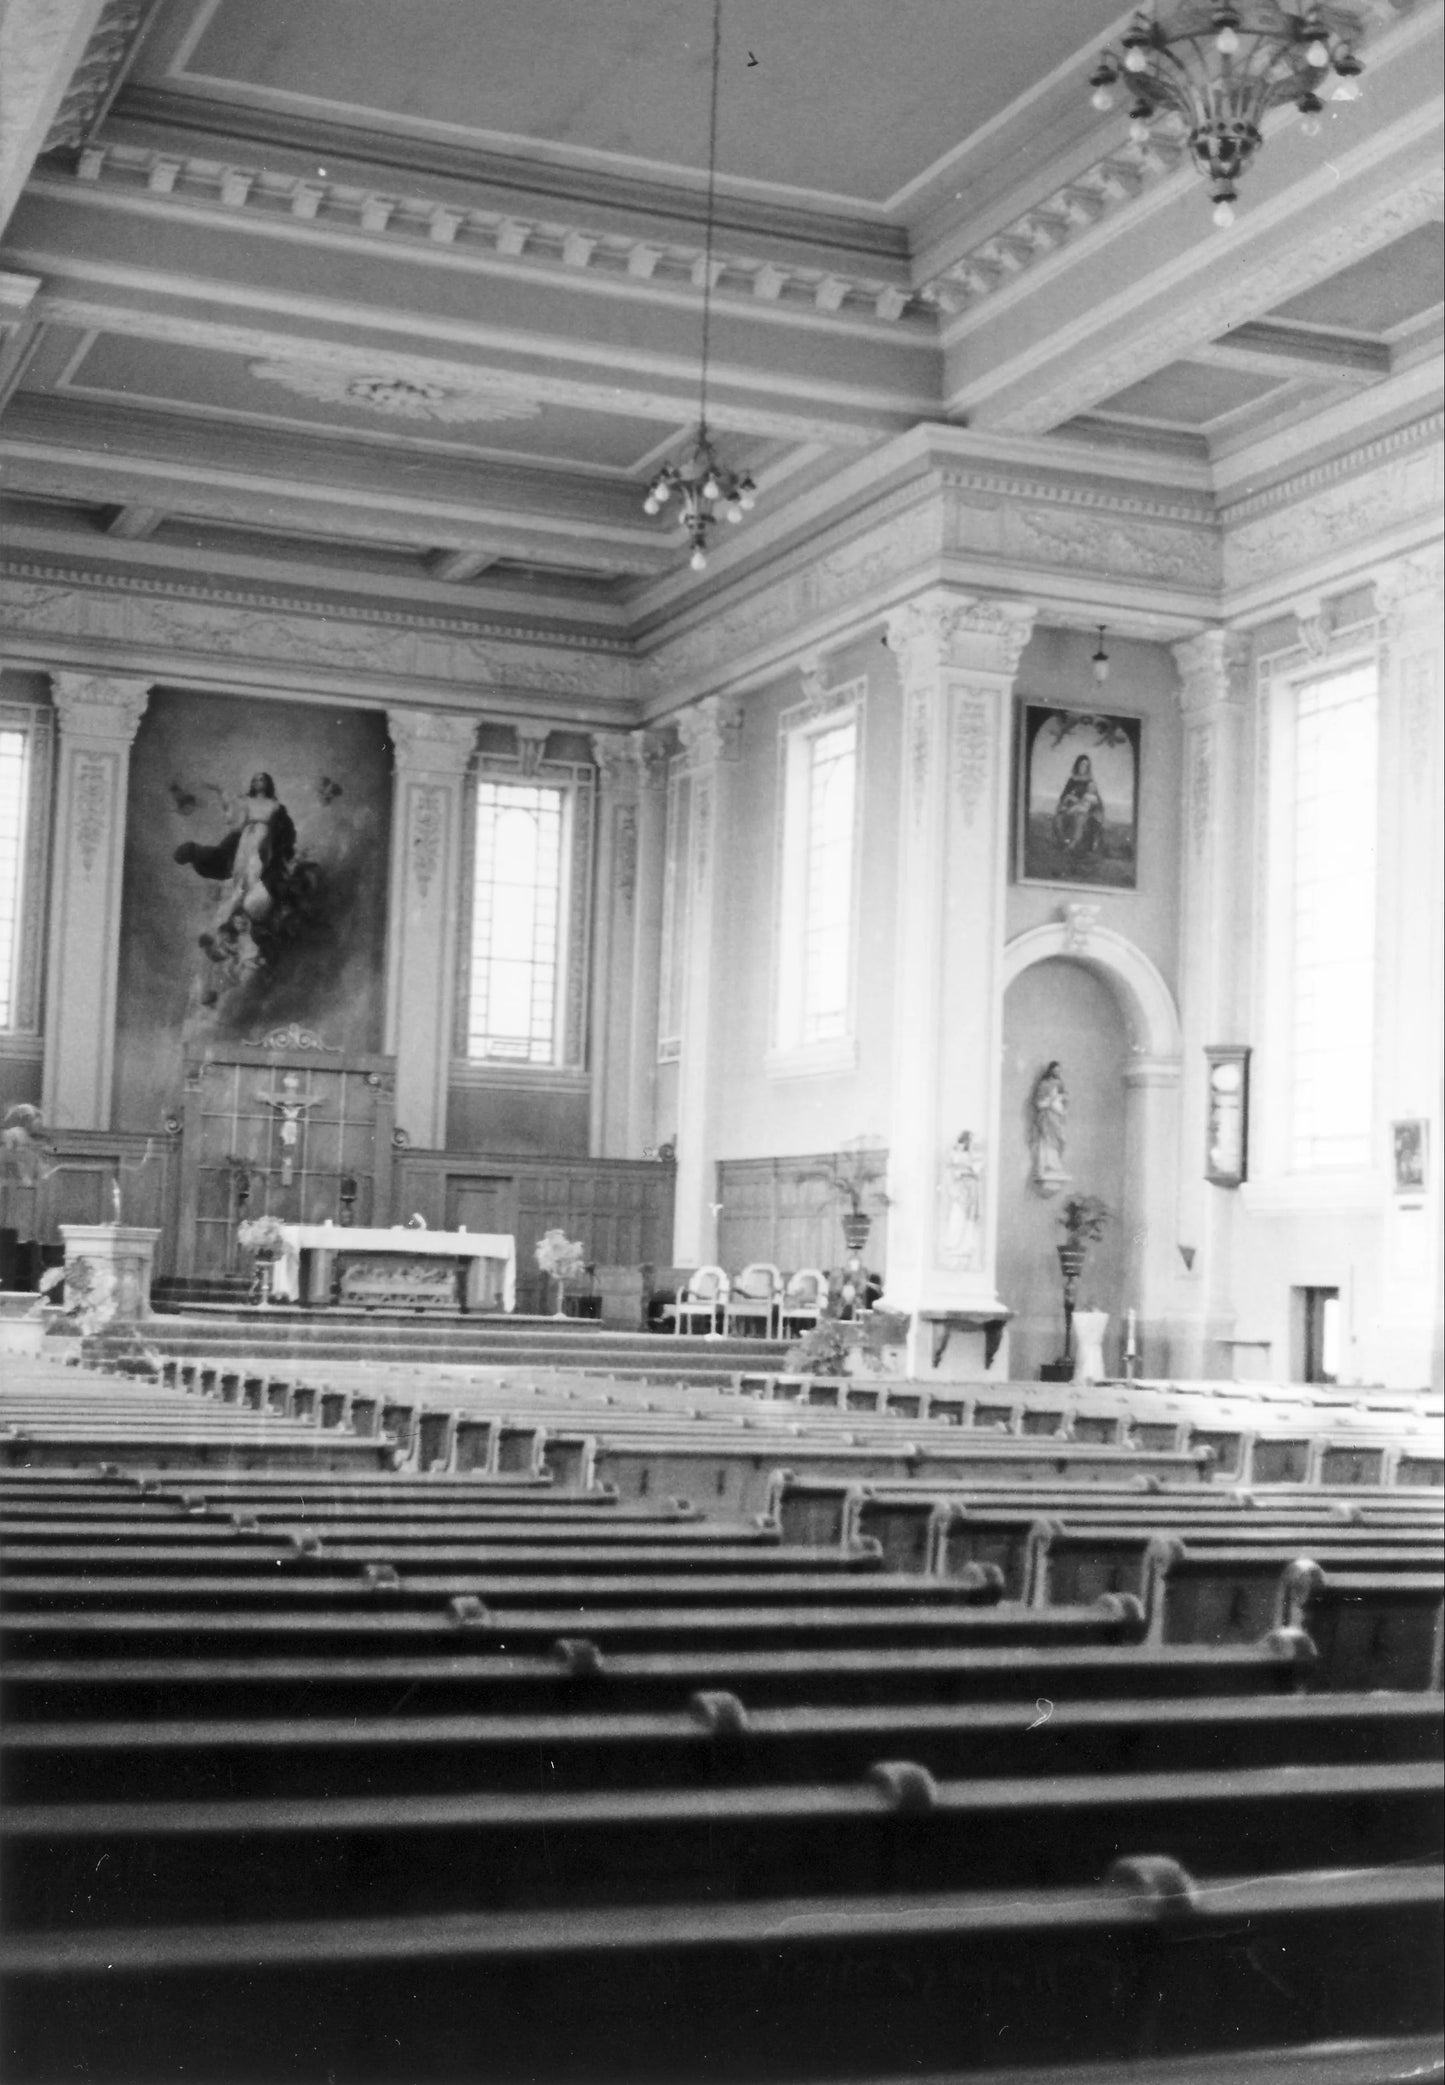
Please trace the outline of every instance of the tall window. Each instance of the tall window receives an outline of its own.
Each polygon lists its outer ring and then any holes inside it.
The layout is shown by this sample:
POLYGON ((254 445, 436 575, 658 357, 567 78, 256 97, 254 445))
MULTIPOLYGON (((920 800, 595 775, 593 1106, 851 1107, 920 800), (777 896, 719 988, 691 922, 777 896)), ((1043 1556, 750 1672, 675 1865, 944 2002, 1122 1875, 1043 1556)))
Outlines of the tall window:
POLYGON ((1369 1164, 1373 1118, 1378 722, 1377 674, 1374 665, 1361 665, 1304 683, 1296 689, 1291 1006, 1291 1163, 1297 1172, 1362 1166, 1369 1164))
POLYGON ((562 974, 562 902, 567 866, 567 791, 545 783, 484 778, 477 784, 477 817, 472 922, 469 1057, 549 1066, 558 1060, 559 984, 562 974))
POLYGON ((0 1029, 15 1026, 19 980, 22 885, 26 848, 26 810, 29 776, 29 734, 22 729, 0 728, 0 1029))
POLYGON ((860 709, 855 703, 785 731, 777 1019, 777 1044, 781 1052, 821 1050, 844 1043, 851 1035, 853 1003, 853 961, 860 709))

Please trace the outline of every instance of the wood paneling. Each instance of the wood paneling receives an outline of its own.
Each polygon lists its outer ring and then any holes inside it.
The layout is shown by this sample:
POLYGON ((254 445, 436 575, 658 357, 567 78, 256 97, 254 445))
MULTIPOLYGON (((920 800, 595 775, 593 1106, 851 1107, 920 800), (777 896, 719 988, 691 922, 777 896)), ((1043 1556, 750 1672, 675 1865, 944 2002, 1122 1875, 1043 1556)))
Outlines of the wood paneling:
MULTIPOLYGON (((752 1261, 772 1262, 788 1273, 799 1267, 836 1268, 846 1260, 839 1200, 825 1181, 809 1177, 836 1160, 836 1154, 823 1153, 720 1162, 717 1171, 719 1261, 733 1273, 752 1261)), ((886 1272, 887 1212, 870 1201, 866 1206, 873 1223, 863 1255, 865 1265, 881 1274, 886 1272)), ((871 1158, 881 1175, 886 1174, 887 1154, 881 1151, 871 1158)))

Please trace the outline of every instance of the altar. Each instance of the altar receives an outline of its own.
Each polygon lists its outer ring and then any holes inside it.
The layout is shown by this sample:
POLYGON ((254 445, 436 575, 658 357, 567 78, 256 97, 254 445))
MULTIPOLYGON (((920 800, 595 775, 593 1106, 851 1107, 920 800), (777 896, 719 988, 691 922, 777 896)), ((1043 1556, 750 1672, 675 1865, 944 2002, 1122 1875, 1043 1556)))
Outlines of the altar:
POLYGON ((418 1310, 513 1310, 515 1303, 515 1240, 511 1235, 432 1231, 402 1227, 361 1229, 331 1224, 282 1226, 283 1245, 273 1267, 271 1293, 274 1300, 365 1309, 418 1310))

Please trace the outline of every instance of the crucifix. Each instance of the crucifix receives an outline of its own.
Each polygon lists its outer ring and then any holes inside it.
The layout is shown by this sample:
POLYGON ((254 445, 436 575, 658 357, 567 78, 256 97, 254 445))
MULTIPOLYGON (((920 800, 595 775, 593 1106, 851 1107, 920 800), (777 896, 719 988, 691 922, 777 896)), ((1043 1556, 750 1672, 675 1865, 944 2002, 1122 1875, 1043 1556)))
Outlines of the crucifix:
POLYGON ((300 1080, 298 1073, 286 1072, 281 1079, 282 1092, 278 1094, 257 1090, 257 1098, 276 1111, 280 1119, 280 1139, 282 1147, 281 1183, 284 1187, 292 1184, 300 1127, 309 1109, 320 1104, 321 1096, 304 1099, 299 1098, 300 1080))

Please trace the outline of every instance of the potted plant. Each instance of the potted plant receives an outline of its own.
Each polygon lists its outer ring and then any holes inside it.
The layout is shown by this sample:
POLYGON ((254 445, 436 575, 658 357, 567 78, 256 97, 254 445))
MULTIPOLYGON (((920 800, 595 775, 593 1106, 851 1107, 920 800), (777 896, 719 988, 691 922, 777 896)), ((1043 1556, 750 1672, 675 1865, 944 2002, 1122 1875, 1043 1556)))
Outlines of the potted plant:
POLYGON ((889 1206, 889 1198, 882 1185, 884 1174, 883 1155, 876 1145, 860 1138, 851 1148, 846 1148, 833 1155, 824 1166, 802 1174, 800 1179, 819 1181, 828 1187, 841 1205, 841 1223, 851 1265, 857 1262, 870 1231, 872 1218, 866 1205, 882 1208, 889 1206))
POLYGON ((537 1241, 534 1255, 537 1267, 554 1282, 555 1305, 554 1316, 564 1316, 565 1281, 586 1271, 585 1252, 581 1243, 568 1240, 562 1229, 553 1227, 537 1241))
POLYGON ((1113 1213, 1101 1198, 1088 1195, 1067 1197, 1056 1220, 1065 1237, 1056 1249, 1064 1281, 1065 1340, 1060 1365, 1071 1364, 1073 1359, 1073 1321, 1079 1278, 1086 1260, 1089 1246, 1100 1241, 1108 1224, 1113 1220, 1113 1213))

